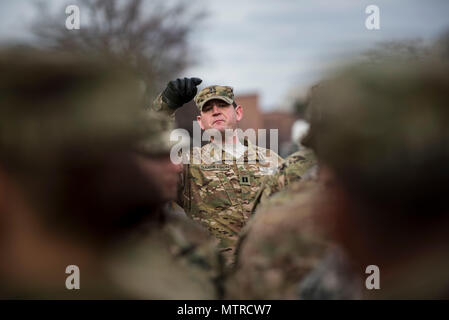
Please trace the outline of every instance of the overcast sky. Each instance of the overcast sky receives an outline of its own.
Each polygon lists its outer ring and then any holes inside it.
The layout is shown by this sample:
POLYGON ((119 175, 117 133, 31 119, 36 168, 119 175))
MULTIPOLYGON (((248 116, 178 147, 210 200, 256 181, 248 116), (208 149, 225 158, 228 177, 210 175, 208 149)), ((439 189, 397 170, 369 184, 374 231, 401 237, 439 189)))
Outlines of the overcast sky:
MULTIPOLYGON (((209 15, 191 39, 193 46, 199 56, 200 64, 188 70, 183 76, 200 76, 204 81, 204 86, 212 84, 232 85, 237 93, 260 93, 262 107, 267 110, 288 105, 288 95, 294 92, 301 92, 319 79, 323 71, 338 60, 374 46, 381 41, 420 38, 428 42, 449 28, 449 0, 370 0, 305 0, 196 0, 208 11, 209 15), (366 30, 365 25, 366 15, 365 8, 371 4, 377 5, 380 9, 380 30, 366 30)), ((33 0, 0 0, 0 38, 27 38, 26 24, 33 16, 33 0)), ((53 3, 61 2, 49 0, 53 3)))

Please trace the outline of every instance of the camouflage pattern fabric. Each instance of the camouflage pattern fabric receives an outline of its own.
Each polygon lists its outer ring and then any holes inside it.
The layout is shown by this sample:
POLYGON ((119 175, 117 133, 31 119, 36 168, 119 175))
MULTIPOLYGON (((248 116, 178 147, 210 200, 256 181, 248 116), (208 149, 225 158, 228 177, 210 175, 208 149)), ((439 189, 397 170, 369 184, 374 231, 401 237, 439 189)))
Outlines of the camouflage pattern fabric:
POLYGON ((130 240, 121 256, 142 254, 139 261, 155 260, 165 269, 148 270, 159 276, 156 287, 147 282, 148 291, 129 290, 129 285, 146 281, 148 274, 138 273, 141 269, 127 269, 137 273, 124 273, 124 282, 116 281, 108 269, 121 270, 119 266, 131 264, 133 259, 114 265, 105 257, 146 219, 153 219, 163 201, 155 191, 158 186, 155 177, 141 169, 136 162, 136 151, 168 158, 168 122, 159 115, 144 110, 142 84, 131 68, 104 57, 96 57, 22 47, 0 48, 0 134, 1 226, 10 229, 1 237, 2 257, 0 261, 0 298, 11 299, 115 299, 160 297, 213 298, 218 296, 215 283, 218 279, 220 261, 217 255, 208 250, 208 237, 200 238, 200 231, 187 228, 192 221, 168 219, 155 230, 151 229, 151 247, 135 248, 136 242, 130 240), (80 290, 67 290, 65 268, 74 263, 81 271, 80 290))
MULTIPOLYGON (((250 141, 245 141, 248 150, 238 159, 233 158, 231 162, 224 161, 213 162, 215 149, 213 144, 207 144, 199 150, 193 150, 193 161, 184 168, 184 189, 182 202, 187 215, 207 228, 220 242, 220 247, 227 257, 231 257, 240 231, 249 218, 255 197, 259 189, 263 177, 273 172, 276 168, 273 164, 281 161, 278 156, 262 148, 253 145, 250 141), (256 159, 255 163, 247 160, 248 159, 256 159), (201 164, 193 164, 200 161, 201 164)), ((222 154, 222 159, 225 159, 225 150, 219 150, 222 154)))
POLYGON ((304 148, 287 157, 280 167, 277 173, 271 177, 275 180, 277 177, 277 187, 273 186, 272 194, 282 189, 289 184, 293 183, 292 182, 300 180, 302 176, 306 171, 317 163, 314 153, 311 149, 304 148))
POLYGON ((302 148, 302 149, 288 156, 285 160, 279 167, 277 172, 273 175, 265 177, 262 183, 262 186, 259 190, 253 205, 251 212, 254 213, 259 206, 267 202, 272 195, 282 190, 287 186, 295 181, 299 181, 304 174, 311 168, 317 164, 314 152, 310 149, 306 148, 302 148))
POLYGON ((138 165, 136 152, 146 154, 142 161, 168 159, 170 123, 164 116, 144 109, 142 84, 131 69, 107 58, 82 56, 43 50, 13 48, 0 51, 0 169, 2 192, 2 226, 14 226, 0 238, 0 245, 5 253, 0 260, 0 297, 24 299, 127 299, 131 298, 188 299, 212 299, 221 297, 220 283, 222 261, 208 232, 184 216, 176 216, 160 211, 164 201, 156 191, 159 187, 158 176, 138 165), (80 290, 67 290, 64 284, 67 276, 64 271, 68 264, 78 265, 81 273, 80 290), (10 202, 4 202, 4 192, 11 198, 10 202), (5 215, 19 219, 4 220, 5 215))
MULTIPOLYGON (((226 257, 228 262, 232 264, 233 256, 233 250, 240 231, 250 216, 251 210, 263 177, 275 173, 277 166, 283 159, 270 150, 253 145, 250 141, 245 140, 243 144, 247 147, 243 155, 238 159, 227 154, 220 146, 210 143, 200 148, 192 148, 190 156, 190 163, 184 166, 183 176, 181 182, 181 198, 179 202, 184 209, 187 215, 204 226, 220 241, 219 245, 226 257)), ((152 109, 158 112, 162 112, 171 115, 174 119, 174 112, 163 99, 160 94, 153 103, 152 109)))
POLYGON ((203 106, 209 101, 215 99, 219 99, 224 101, 229 104, 234 104, 234 97, 233 88, 228 86, 222 86, 214 85, 205 88, 200 91, 196 96, 194 100, 199 110, 201 111, 203 106))
POLYGON ((168 116, 172 123, 175 123, 175 110, 171 108, 170 108, 169 104, 165 101, 162 91, 156 98, 150 106, 148 110, 153 111, 157 114, 158 113, 165 115, 164 116, 168 116))
POLYGON ((317 204, 326 205, 326 201, 321 195, 321 187, 316 181, 299 181, 292 184, 286 189, 275 195, 271 199, 275 200, 254 215, 244 229, 237 247, 237 261, 226 285, 227 298, 232 299, 293 299, 298 298, 297 283, 319 264, 329 246, 326 234, 322 227, 323 222, 317 212, 317 204))

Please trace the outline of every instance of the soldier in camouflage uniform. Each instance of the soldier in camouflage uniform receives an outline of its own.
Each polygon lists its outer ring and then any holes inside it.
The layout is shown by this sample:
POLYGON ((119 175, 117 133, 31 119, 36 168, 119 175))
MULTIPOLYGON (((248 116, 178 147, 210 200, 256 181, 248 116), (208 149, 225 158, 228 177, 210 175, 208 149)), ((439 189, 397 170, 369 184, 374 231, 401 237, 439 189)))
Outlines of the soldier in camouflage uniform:
POLYGON ((219 297, 215 281, 219 279, 220 259, 206 232, 186 219, 169 216, 162 209, 166 201, 174 197, 180 170, 170 161, 167 147, 170 121, 144 110, 142 84, 128 68, 114 61, 32 49, 1 49, 0 54, 0 172, 0 228, 2 236, 0 242, 0 298, 56 298, 60 299, 101 298, 178 298, 182 299, 219 297), (80 290, 66 290, 66 268, 71 264, 80 268, 80 290))
MULTIPOLYGON (((243 108, 234 102, 233 88, 225 86, 211 86, 201 90, 195 98, 200 114, 197 118, 198 122, 203 130, 214 130, 222 135, 223 140, 213 140, 201 148, 193 148, 190 153, 188 164, 185 164, 181 183, 181 195, 179 202, 183 207, 189 217, 205 226, 220 242, 219 246, 228 258, 227 262, 232 263, 233 251, 239 232, 250 216, 251 209, 263 177, 274 173, 278 164, 282 159, 272 151, 254 145, 248 140, 241 141, 234 134, 229 141, 225 139, 225 131, 230 129, 234 130, 243 116, 243 108)), ((194 97, 201 80, 197 78, 189 79, 185 78, 171 81, 163 92, 158 96, 153 104, 153 110, 174 116, 175 111, 194 97)))
POLYGON ((227 298, 232 299, 294 299, 298 297, 297 286, 298 282, 316 267, 324 256, 329 247, 328 238, 322 226, 323 220, 315 214, 317 201, 323 206, 326 205, 326 200, 321 197, 321 186, 314 181, 301 180, 293 183, 282 191, 272 196, 256 213, 245 227, 239 240, 237 248, 237 261, 226 285, 227 298))
POLYGON ((321 226, 323 220, 315 214, 317 202, 322 206, 326 205, 326 200, 320 196, 322 187, 317 181, 317 166, 314 151, 303 146, 300 150, 287 157, 273 176, 267 176, 253 206, 253 215, 241 233, 237 246, 237 262, 230 274, 226 286, 227 298, 234 299, 293 299, 298 298, 298 283, 317 267, 331 246, 325 231, 321 226))
MULTIPOLYGON (((227 298, 234 299, 307 299, 358 298, 358 292, 352 284, 348 285, 346 279, 340 283, 339 276, 349 274, 351 279, 351 273, 342 268, 335 267, 339 263, 343 263, 338 250, 329 240, 329 234, 324 226, 328 223, 320 212, 333 203, 322 194, 326 185, 324 176, 319 179, 315 155, 311 149, 302 146, 301 150, 288 157, 274 176, 265 178, 263 189, 259 193, 260 199, 254 206, 254 214, 242 232, 237 245, 237 262, 229 276, 226 286, 227 298)), ((318 99, 313 93, 309 98, 310 102, 318 99)), ((304 140, 313 135, 310 131, 304 140)), ((309 108, 314 106, 310 103, 309 108)))

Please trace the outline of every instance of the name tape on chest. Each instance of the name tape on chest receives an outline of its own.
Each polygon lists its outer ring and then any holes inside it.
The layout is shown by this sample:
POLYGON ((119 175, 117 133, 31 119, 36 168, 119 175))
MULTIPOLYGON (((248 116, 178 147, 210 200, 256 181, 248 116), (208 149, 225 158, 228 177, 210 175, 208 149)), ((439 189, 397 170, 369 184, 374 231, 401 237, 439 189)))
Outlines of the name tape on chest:
POLYGON ((202 170, 211 171, 215 170, 224 171, 228 170, 232 167, 230 165, 224 164, 211 164, 209 165, 200 165, 200 169, 202 170))

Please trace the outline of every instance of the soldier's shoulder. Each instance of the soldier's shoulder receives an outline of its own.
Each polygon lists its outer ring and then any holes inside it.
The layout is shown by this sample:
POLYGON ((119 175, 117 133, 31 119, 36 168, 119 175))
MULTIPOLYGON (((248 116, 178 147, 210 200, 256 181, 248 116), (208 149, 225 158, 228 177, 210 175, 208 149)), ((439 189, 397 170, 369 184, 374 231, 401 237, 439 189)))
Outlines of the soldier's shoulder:
POLYGON ((258 154, 262 154, 268 157, 276 157, 283 160, 276 152, 271 149, 263 147, 256 145, 253 146, 258 154))
POLYGON ((288 205, 294 208, 303 205, 310 205, 314 203, 320 196, 322 190, 320 184, 314 179, 302 179, 293 181, 287 185, 283 189, 273 193, 268 197, 258 209, 257 213, 267 211, 275 210, 280 206, 288 205))
POLYGON ((137 297, 147 299, 217 299, 217 290, 214 279, 220 276, 222 262, 213 242, 206 231, 189 220, 179 216, 172 215, 167 217, 163 224, 154 227, 142 238, 134 239, 122 244, 113 257, 110 273, 114 280, 127 292, 133 293, 137 297))
POLYGON ((295 191, 279 193, 289 199, 281 204, 258 211, 251 219, 247 225, 238 246, 237 266, 231 283, 239 283, 242 288, 239 293, 230 288, 230 294, 240 298, 294 298, 297 293, 297 283, 306 274, 313 269, 323 255, 329 244, 326 233, 321 223, 315 206, 319 190, 312 182, 300 182, 291 186, 295 191))
POLYGON ((193 146, 191 149, 192 156, 194 161, 190 161, 194 164, 209 163, 213 162, 213 158, 215 150, 214 149, 212 143, 208 143, 202 146, 193 146))
POLYGON ((285 184, 289 184, 304 178, 302 177, 313 167, 317 165, 317 161, 315 155, 313 151, 309 149, 303 149, 296 152, 287 157, 284 162, 280 166, 278 172, 279 179, 284 181, 285 184))
POLYGON ((315 163, 316 163, 316 159, 315 154, 312 149, 306 148, 301 148, 303 149, 297 151, 285 158, 285 165, 287 166, 299 163, 301 164, 305 164, 306 162, 315 163))

